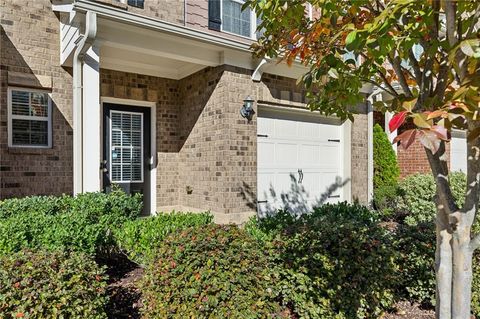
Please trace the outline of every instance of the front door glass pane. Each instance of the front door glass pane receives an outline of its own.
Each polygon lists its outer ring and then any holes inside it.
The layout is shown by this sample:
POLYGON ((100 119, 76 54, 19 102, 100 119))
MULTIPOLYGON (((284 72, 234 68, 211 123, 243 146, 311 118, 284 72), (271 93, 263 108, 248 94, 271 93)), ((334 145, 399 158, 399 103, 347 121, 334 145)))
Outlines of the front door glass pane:
POLYGON ((111 111, 111 133, 110 135, 111 139, 110 167, 112 182, 121 183, 143 182, 143 158, 142 154, 144 153, 143 146, 143 114, 139 113, 115 111, 111 111))

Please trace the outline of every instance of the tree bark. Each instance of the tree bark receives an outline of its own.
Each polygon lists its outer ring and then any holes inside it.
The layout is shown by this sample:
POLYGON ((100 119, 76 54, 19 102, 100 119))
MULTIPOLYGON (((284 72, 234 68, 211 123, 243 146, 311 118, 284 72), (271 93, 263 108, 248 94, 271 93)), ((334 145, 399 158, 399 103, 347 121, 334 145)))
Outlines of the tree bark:
POLYGON ((453 269, 452 256, 453 256, 451 242, 452 240, 452 236, 448 228, 448 219, 444 211, 439 205, 437 209, 436 232, 437 236, 435 257, 436 287, 436 319, 451 319, 452 284, 453 269))
POLYGON ((472 272, 472 258, 473 252, 470 248, 470 227, 468 226, 461 225, 454 231, 452 242, 453 261, 452 292, 452 319, 470 319, 471 311, 471 306, 472 272))

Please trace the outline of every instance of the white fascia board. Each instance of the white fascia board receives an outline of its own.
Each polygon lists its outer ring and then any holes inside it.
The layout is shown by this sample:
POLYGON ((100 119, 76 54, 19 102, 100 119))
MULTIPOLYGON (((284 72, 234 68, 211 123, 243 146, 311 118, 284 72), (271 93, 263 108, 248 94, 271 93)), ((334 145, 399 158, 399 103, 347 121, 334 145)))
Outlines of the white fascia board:
POLYGON ((57 12, 71 12, 73 10, 73 6, 70 2, 70 4, 52 4, 52 11, 57 12))
POLYGON ((91 11, 97 13, 100 18, 100 16, 105 18, 155 30, 170 34, 179 36, 227 48, 250 52, 250 44, 248 43, 232 39, 222 38, 217 35, 202 31, 193 29, 144 16, 105 5, 87 0, 75 0, 73 7, 74 10, 82 12, 91 11))

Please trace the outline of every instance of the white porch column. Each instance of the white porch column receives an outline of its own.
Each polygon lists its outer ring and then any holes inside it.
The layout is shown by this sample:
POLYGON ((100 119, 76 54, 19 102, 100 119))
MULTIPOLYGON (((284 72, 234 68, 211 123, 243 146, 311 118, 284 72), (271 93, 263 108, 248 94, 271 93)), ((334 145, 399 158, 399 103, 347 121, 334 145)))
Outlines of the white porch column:
POLYGON ((101 119, 102 117, 100 103, 100 72, 99 65, 100 61, 99 48, 97 42, 86 52, 82 70, 82 84, 83 88, 82 92, 83 110, 82 114, 83 120, 82 122, 83 126, 83 153, 82 160, 83 188, 82 192, 93 192, 101 190, 101 172, 100 168, 101 152, 101 138, 102 134, 101 129, 101 119))
MULTIPOLYGON (((390 142, 391 144, 397 135, 397 130, 393 131, 395 132, 390 132, 389 127, 389 123, 393 116, 393 113, 389 112, 386 112, 385 115, 385 124, 384 122, 385 127, 385 131, 387 135, 390 142)), ((392 146, 394 150, 395 154, 397 154, 397 145, 395 142, 392 146)))

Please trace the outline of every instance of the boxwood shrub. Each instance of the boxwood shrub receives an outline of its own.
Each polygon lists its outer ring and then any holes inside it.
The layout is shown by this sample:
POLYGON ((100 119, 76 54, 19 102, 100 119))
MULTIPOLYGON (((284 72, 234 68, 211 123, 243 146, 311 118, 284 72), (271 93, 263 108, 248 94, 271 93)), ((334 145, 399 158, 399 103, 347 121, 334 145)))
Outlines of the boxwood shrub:
POLYGON ((113 229, 120 227, 124 222, 135 218, 141 213, 142 203, 140 195, 130 196, 119 190, 107 194, 101 193, 90 193, 79 195, 75 197, 66 196, 56 197, 30 197, 22 199, 10 199, 0 202, 0 255, 15 252, 25 248, 36 249, 40 248, 52 250, 59 249, 81 251, 92 254, 103 248, 108 248, 114 244, 112 233, 113 229))
POLYGON ((95 262, 83 253, 52 252, 40 251, 34 252, 25 250, 9 255, 0 256, 0 309, 1 317, 5 319, 14 318, 87 318, 98 319, 108 317, 103 310, 107 300, 105 292, 106 286, 106 279, 102 268, 98 267, 95 262))
POLYGON ((143 299, 143 317, 148 318, 268 318, 285 316, 274 299, 273 291, 276 280, 270 273, 270 266, 267 258, 258 243, 242 230, 235 226, 208 225, 203 227, 194 227, 168 236, 159 246, 158 257, 146 270, 141 288, 143 299))
POLYGON ((133 261, 139 264, 146 264, 154 258, 156 250, 167 235, 174 232, 178 232, 189 227, 206 225, 212 223, 213 217, 209 212, 201 213, 186 213, 172 212, 167 214, 159 214, 155 216, 133 220, 125 223, 119 228, 114 231, 115 240, 119 249, 129 257, 133 261))

